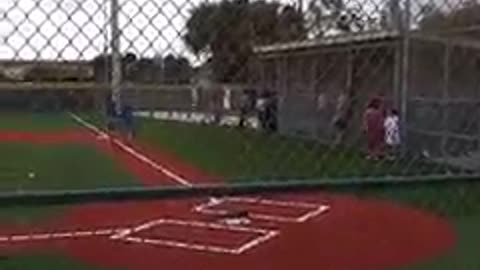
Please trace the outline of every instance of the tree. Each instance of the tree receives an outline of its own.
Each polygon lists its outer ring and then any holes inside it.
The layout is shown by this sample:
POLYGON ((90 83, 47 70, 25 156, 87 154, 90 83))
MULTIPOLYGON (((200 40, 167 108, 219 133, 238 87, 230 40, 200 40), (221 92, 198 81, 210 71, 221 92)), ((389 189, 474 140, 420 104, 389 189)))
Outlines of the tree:
POLYGON ((336 24, 345 7, 343 0, 311 0, 308 5, 307 15, 307 20, 308 28, 310 32, 311 36, 315 38, 324 36, 327 33, 331 31, 336 30, 337 25, 336 24))
POLYGON ((445 28, 447 23, 447 16, 446 12, 442 11, 436 4, 432 3, 428 3, 420 7, 420 16, 419 26, 421 30, 432 30, 445 28))
POLYGON ((388 0, 385 5, 381 11, 380 27, 383 29, 392 30, 400 30, 404 29, 405 23, 405 11, 400 4, 400 0, 388 0))
POLYGON ((189 62, 186 58, 181 56, 177 57, 169 53, 163 60, 164 78, 166 82, 173 83, 188 83, 193 73, 193 69, 189 62))
POLYGON ((376 26, 377 22, 373 17, 363 13, 361 9, 355 8, 350 6, 343 0, 310 0, 306 14, 306 19, 310 37, 315 38, 322 37, 331 33, 348 33, 359 32, 369 30, 376 26))
MULTIPOLYGON (((193 68, 187 58, 180 56, 168 55, 164 58, 161 56, 155 56, 154 58, 138 57, 133 53, 126 53, 122 58, 122 75, 123 79, 128 81, 150 83, 154 82, 169 83, 188 83, 193 73, 193 68)), ((95 75, 97 82, 107 82, 111 80, 112 63, 111 59, 111 55, 104 54, 100 54, 92 60, 95 75)))
POLYGON ((281 4, 277 2, 270 2, 260 1, 250 2, 246 0, 224 0, 220 2, 204 3, 193 9, 186 25, 187 32, 184 37, 184 41, 189 49, 197 55, 210 55, 214 76, 221 81, 246 81, 248 66, 253 55, 253 46, 306 38, 303 15, 291 6, 281 4))
POLYGON ((439 7, 432 4, 424 6, 422 10, 423 13, 419 25, 421 30, 438 32, 447 34, 448 33, 464 35, 472 37, 474 36, 479 37, 479 33, 478 26, 480 25, 480 3, 474 0, 464 2, 464 3, 458 7, 448 10, 443 10, 439 7), (478 28, 471 31, 466 31, 471 27, 476 27, 478 28))
POLYGON ((92 61, 94 69, 94 73, 95 81, 98 82, 105 83, 110 81, 111 79, 111 55, 105 54, 99 54, 99 55, 95 57, 92 61))
MULTIPOLYGON (((112 78, 112 73, 111 75, 113 69, 112 64, 112 54, 98 54, 92 61, 94 69, 95 79, 98 82, 109 82, 112 78)), ((131 79, 132 70, 133 66, 137 61, 137 57, 134 53, 128 52, 122 56, 121 60, 122 70, 122 76, 126 79, 131 79)))

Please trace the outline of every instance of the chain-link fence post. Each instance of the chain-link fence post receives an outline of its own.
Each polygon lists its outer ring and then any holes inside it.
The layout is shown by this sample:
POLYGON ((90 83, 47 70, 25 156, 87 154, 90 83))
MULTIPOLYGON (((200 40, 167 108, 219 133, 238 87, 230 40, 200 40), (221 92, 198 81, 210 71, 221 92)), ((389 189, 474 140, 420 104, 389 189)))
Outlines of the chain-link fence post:
POLYGON ((441 104, 442 108, 442 118, 443 134, 441 144, 441 151, 443 156, 446 157, 448 154, 447 148, 448 134, 449 126, 448 128, 449 115, 448 117, 449 109, 449 96, 450 74, 450 55, 451 47, 449 43, 445 42, 443 45, 444 49, 443 64, 443 79, 442 100, 441 104))
POLYGON ((111 31, 112 69, 111 87, 112 95, 112 99, 115 104, 117 112, 120 112, 122 105, 121 98, 122 76, 122 58, 120 50, 120 44, 121 32, 119 28, 119 23, 118 19, 120 11, 119 0, 110 0, 111 8, 110 23, 111 31))
POLYGON ((403 44, 402 45, 402 80, 401 84, 402 86, 400 98, 401 104, 400 109, 401 121, 401 136, 403 141, 401 150, 404 155, 408 148, 408 122, 407 120, 408 116, 409 90, 409 84, 410 78, 409 74, 410 66, 410 38, 411 8, 411 4, 410 0, 405 0, 405 12, 403 20, 403 24, 401 28, 403 44))

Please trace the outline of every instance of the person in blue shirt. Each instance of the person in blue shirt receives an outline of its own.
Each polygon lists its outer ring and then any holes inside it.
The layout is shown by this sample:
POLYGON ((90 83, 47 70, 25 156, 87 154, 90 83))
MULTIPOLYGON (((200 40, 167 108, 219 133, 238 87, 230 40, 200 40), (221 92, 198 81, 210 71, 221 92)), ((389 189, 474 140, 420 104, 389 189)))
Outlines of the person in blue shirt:
POLYGON ((128 139, 133 139, 135 135, 135 126, 133 113, 133 109, 131 106, 127 105, 125 105, 122 110, 122 114, 121 116, 128 139))

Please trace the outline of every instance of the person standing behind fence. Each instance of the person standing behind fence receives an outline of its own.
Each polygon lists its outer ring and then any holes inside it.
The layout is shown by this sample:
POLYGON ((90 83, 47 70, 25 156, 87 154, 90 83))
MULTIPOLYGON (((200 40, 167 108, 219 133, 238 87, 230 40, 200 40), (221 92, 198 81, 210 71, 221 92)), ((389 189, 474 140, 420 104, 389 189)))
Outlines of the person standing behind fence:
POLYGON ((384 154, 385 131, 384 130, 384 118, 383 105, 381 99, 377 98, 373 98, 369 103, 365 112, 363 116, 363 127, 366 134, 367 140, 367 147, 368 153, 367 158, 377 160, 383 158, 384 154))
POLYGON ((395 159, 398 155, 399 151, 399 147, 401 143, 400 131, 399 122, 399 115, 397 109, 391 109, 387 114, 384 122, 385 134, 385 142, 388 148, 389 159, 395 159))
POLYGON ((107 95, 105 102, 106 118, 107 131, 114 131, 115 129, 116 117, 117 115, 114 101, 110 95, 107 95))
POLYGON ((212 122, 214 125, 218 125, 221 123, 222 117, 222 112, 223 98, 224 92, 223 87, 219 86, 214 86, 216 87, 212 90, 211 97, 211 104, 212 122))
POLYGON ((124 124, 124 128, 128 139, 131 140, 134 138, 135 134, 135 127, 134 120, 133 109, 131 106, 127 105, 123 107, 122 114, 122 119, 124 124))
POLYGON ((278 98, 276 92, 270 91, 268 91, 267 94, 265 108, 265 115, 266 127, 267 131, 271 133, 277 131, 278 123, 277 115, 278 111, 278 98))
POLYGON ((248 111, 249 113, 248 106, 248 97, 247 90, 244 90, 241 95, 239 105, 239 114, 240 112, 238 126, 239 128, 243 128, 245 127, 248 116, 248 111))
POLYGON ((337 100, 336 109, 335 114, 333 120, 333 125, 335 129, 335 133, 334 146, 338 146, 338 145, 342 144, 343 140, 344 140, 345 134, 347 127, 347 118, 346 109, 348 105, 347 103, 348 101, 347 95, 342 93, 343 94, 340 94, 337 100))
POLYGON ((255 110, 257 101, 256 91, 252 89, 247 89, 243 91, 240 102, 240 113, 238 125, 240 128, 244 128, 246 125, 248 121, 248 119, 251 113, 255 110))
POLYGON ((262 131, 267 129, 267 107, 268 103, 267 101, 268 97, 266 89, 260 93, 260 94, 257 100, 256 107, 258 123, 259 123, 259 127, 262 131))

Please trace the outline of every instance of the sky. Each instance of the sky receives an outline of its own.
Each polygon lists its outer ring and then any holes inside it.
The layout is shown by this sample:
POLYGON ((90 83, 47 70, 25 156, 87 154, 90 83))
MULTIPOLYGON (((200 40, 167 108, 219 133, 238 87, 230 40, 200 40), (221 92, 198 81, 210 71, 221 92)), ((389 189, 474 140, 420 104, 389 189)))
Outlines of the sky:
MULTIPOLYGON (((103 53, 108 42, 108 15, 110 7, 110 2, 106 0, 0 0, 0 59, 21 59, 25 60, 38 59, 79 60, 91 59, 97 55, 103 53)), ((189 52, 182 41, 181 37, 184 33, 185 22, 189 15, 191 9, 203 0, 119 0, 121 8, 119 19, 120 27, 122 31, 121 52, 132 52, 140 56, 149 57, 171 53, 185 55, 194 62, 198 59, 189 52)), ((380 0, 351 0, 350 2, 371 10, 380 0)), ((296 0, 280 0, 284 1, 298 1, 296 0)), ((416 2, 425 0, 411 0, 416 2)), ((448 0, 457 2, 461 0, 448 0)))
MULTIPOLYGON (((67 60, 90 59, 103 52, 108 41, 109 29, 107 18, 110 7, 110 2, 103 0, 0 0, 0 59, 62 59, 67 60)), ((122 52, 130 51, 142 56, 151 57, 159 54, 174 53, 179 54, 188 52, 181 39, 186 19, 192 7, 198 0, 183 1, 165 0, 119 0, 122 7, 119 19, 120 28, 122 32, 121 47, 122 52)))

